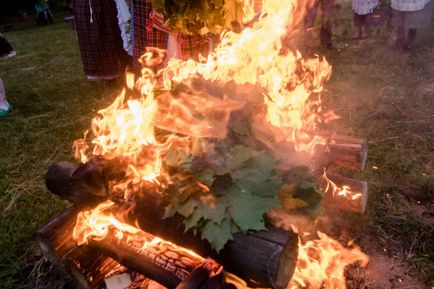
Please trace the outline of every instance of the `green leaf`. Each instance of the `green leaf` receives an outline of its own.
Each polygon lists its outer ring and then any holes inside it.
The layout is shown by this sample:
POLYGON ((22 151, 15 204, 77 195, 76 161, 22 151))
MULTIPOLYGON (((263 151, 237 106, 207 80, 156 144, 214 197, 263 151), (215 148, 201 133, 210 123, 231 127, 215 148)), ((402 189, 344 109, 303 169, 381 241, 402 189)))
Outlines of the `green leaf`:
POLYGON ((231 225, 231 221, 226 218, 219 224, 212 221, 207 221, 201 229, 201 235, 202 239, 206 239, 218 253, 230 239, 232 241, 231 225))
MULTIPOLYGON (((227 203, 226 198, 220 197, 221 198, 216 198, 211 195, 207 196, 205 196, 200 198, 202 214, 202 216, 206 219, 211 220, 217 223, 219 223, 223 220, 225 216, 226 210, 228 204, 227 203)), ((200 209, 197 207, 196 211, 200 209)))
POLYGON ((199 201, 193 198, 190 198, 185 202, 181 204, 176 205, 176 209, 178 213, 185 217, 187 217, 193 214, 193 212, 198 205, 200 204, 199 201))
POLYGON ((243 189, 236 185, 233 185, 229 190, 226 195, 228 199, 229 205, 229 211, 234 221, 243 232, 247 232, 249 230, 260 230, 264 228, 264 220, 263 215, 272 207, 277 205, 278 203, 276 198, 266 198, 254 197, 251 193, 244 189, 243 189))
POLYGON ((198 224, 203 217, 203 215, 200 211, 199 209, 196 209, 189 217, 185 218, 183 222, 186 228, 186 231, 192 228, 194 228, 198 226, 198 224))

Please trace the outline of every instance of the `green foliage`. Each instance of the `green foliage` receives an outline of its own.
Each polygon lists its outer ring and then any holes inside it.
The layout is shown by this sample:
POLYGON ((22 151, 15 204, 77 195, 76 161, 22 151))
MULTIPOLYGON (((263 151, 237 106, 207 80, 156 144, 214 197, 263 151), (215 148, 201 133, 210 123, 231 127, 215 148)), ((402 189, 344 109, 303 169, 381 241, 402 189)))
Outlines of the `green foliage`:
POLYGON ((190 175, 194 176, 176 187, 172 187, 166 191, 170 203, 166 208, 165 217, 170 217, 176 213, 183 216, 186 229, 191 229, 196 232, 200 232, 202 238, 208 240, 217 251, 221 250, 227 242, 232 239, 233 234, 240 232, 245 233, 265 229, 263 216, 270 208, 278 206, 279 202, 276 194, 282 186, 282 182, 276 173, 277 162, 263 152, 254 151, 242 145, 231 146, 228 141, 220 141, 214 149, 205 155, 198 157, 191 161, 186 157, 186 162, 178 166, 185 168, 190 164, 188 171, 190 175), (209 191, 199 184, 204 183, 208 185, 209 191))
POLYGON ((240 15, 242 15, 242 6, 235 0, 178 0, 152 0, 152 8, 159 13, 163 14, 166 25, 167 25, 175 30, 190 34, 193 33, 198 33, 205 34, 209 32, 216 33, 216 34, 221 32, 223 28, 228 28, 236 22, 240 21, 240 15), (233 13, 235 9, 238 13, 233 13), (230 13, 226 13, 226 11, 230 11, 230 13))

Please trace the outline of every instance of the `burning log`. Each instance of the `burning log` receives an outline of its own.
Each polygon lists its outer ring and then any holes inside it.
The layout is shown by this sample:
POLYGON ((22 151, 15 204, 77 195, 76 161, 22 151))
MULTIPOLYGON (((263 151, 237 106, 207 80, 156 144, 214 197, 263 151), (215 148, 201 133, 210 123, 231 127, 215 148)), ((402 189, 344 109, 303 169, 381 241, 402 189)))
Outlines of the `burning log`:
POLYGON ((324 196, 321 203, 325 206, 340 209, 346 211, 362 214, 365 212, 367 204, 368 193, 368 189, 367 182, 354 179, 337 176, 328 176, 324 179, 327 182, 324 196))
POLYGON ((327 145, 325 146, 324 150, 319 153, 318 152, 314 158, 321 163, 321 166, 330 166, 330 165, 342 168, 353 170, 357 170, 362 171, 364 168, 366 163, 368 151, 368 142, 364 139, 357 138, 353 137, 336 135, 330 138, 327 145))
POLYGON ((108 274, 119 268, 119 264, 109 257, 102 255, 102 253, 91 249, 85 246, 78 247, 72 239, 72 232, 76 221, 77 211, 74 206, 70 206, 48 223, 35 234, 35 238, 44 256, 54 263, 60 265, 73 277, 73 280, 77 288, 95 289, 100 287, 100 285, 108 274))
POLYGON ((163 199, 156 192, 148 191, 136 201, 134 214, 138 219, 140 227, 149 232, 175 244, 194 251, 202 256, 208 256, 216 260, 224 266, 225 270, 233 273, 249 282, 253 286, 281 288, 285 288, 291 278, 295 268, 295 263, 297 259, 298 238, 295 233, 270 227, 265 231, 256 232, 248 235, 239 233, 234 235, 233 240, 229 241, 223 249, 218 253, 213 250, 208 243, 204 241, 190 230, 186 231, 181 218, 175 217, 164 219, 163 217, 165 204, 163 199))
MULTIPOLYGON (((124 234, 123 238, 116 237, 114 232, 100 241, 91 241, 89 246, 78 246, 72 237, 72 232, 76 222, 78 211, 74 206, 70 206, 52 220, 37 232, 35 238, 43 253, 49 260, 62 265, 73 278, 77 288, 98 288, 104 281, 107 275, 118 269, 120 263, 131 269, 143 274, 162 284, 168 288, 174 288, 184 281, 182 288, 201 288, 188 285, 187 277, 198 268, 204 263, 203 258, 185 250, 167 248, 162 252, 152 251, 152 245, 147 246, 142 241, 156 238, 144 232, 134 238, 130 235, 124 234)), ((200 283, 214 284, 214 288, 218 288, 217 279, 221 279, 220 272, 205 280, 202 271, 194 274, 201 276, 200 283)), ((208 264, 214 264, 214 268, 219 266, 214 262, 207 260, 208 268, 213 267, 208 264)))
MULTIPOLYGON (((236 234, 233 238, 218 255, 208 243, 190 231, 186 231, 181 218, 175 218, 163 219, 165 205, 164 201, 157 192, 147 191, 141 198, 137 199, 134 213, 138 220, 141 228, 149 233, 160 237, 165 240, 194 251, 203 256, 208 256, 216 260, 228 270, 241 277, 263 287, 285 288, 294 272, 297 255, 298 238, 296 234, 274 228, 248 235, 236 234)), ((72 229, 77 218, 73 217, 66 221, 65 227, 61 229, 57 223, 50 231, 63 236, 48 236, 48 240, 41 245, 50 246, 55 253, 58 249, 62 255, 74 244, 72 238, 72 229), (55 246, 51 245, 51 238, 55 241, 55 246)), ((53 188, 67 188, 64 192, 60 193, 53 191, 69 200, 80 202, 84 200, 88 201, 86 191, 84 198, 80 198, 80 191, 70 187, 59 184, 53 188), (68 196, 68 189, 72 189, 73 199, 68 196)), ((45 233, 39 238, 44 239, 45 233)), ((110 255, 116 259, 116 255, 110 255)), ((58 166, 57 169, 64 169, 58 166)), ((58 182, 66 181, 63 179, 58 182)))

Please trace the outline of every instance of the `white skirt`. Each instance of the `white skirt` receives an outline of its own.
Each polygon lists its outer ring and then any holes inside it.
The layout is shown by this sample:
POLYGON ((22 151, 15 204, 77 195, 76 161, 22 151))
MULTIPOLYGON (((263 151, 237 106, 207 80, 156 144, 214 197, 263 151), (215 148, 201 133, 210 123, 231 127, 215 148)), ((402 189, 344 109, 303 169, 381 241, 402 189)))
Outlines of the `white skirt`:
POLYGON ((379 0, 353 0, 352 3, 352 9, 354 12, 355 13, 359 15, 364 15, 372 13, 375 7, 376 8, 379 4, 379 0))

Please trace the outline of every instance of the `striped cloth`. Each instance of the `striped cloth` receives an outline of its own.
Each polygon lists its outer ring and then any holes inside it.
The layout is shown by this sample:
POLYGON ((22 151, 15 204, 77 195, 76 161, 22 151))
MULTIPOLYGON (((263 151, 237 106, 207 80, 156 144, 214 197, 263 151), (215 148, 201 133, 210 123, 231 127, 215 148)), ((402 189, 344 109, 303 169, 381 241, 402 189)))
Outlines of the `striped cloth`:
POLYGON ((79 45, 84 71, 89 79, 113 79, 122 75, 130 59, 123 48, 123 43, 121 37, 121 33, 118 24, 116 3, 112 0, 73 0, 74 9, 74 13, 79 45))
MULTIPOLYGON (((167 49, 169 28, 164 25, 163 22, 162 15, 155 13, 152 9, 151 0, 133 0, 134 50, 134 64, 135 68, 140 68, 140 65, 137 60, 141 55, 143 55, 147 46, 167 49)), ((195 35, 189 35, 178 33, 177 37, 178 45, 180 46, 181 58, 186 59, 197 59, 199 53, 206 56, 209 46, 209 40, 207 36, 195 35)))

